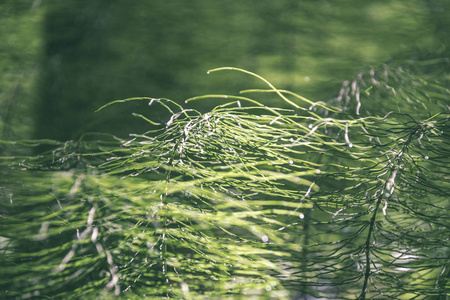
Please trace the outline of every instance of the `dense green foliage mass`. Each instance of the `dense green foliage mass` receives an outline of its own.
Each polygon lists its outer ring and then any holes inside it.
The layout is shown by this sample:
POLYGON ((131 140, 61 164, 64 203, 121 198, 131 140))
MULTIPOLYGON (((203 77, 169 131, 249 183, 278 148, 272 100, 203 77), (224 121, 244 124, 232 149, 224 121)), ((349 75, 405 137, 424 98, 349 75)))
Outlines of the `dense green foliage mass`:
MULTIPOLYGON (((106 135, 86 135, 80 140, 52 146, 54 151, 34 157, 3 157, 1 201, 1 262, 0 283, 3 298, 42 297, 84 299, 119 296, 125 299, 150 297, 189 298, 255 297, 307 299, 309 295, 331 299, 362 299, 378 297, 401 299, 443 298, 450 292, 449 271, 449 163, 450 121, 448 111, 448 74, 439 72, 449 61, 441 57, 417 61, 412 65, 384 65, 379 69, 361 73, 352 83, 345 83, 334 103, 313 102, 292 92, 277 89, 262 77, 244 70, 229 68, 215 70, 235 70, 262 80, 270 89, 245 90, 243 94, 271 94, 282 99, 290 108, 270 107, 246 95, 209 95, 192 98, 187 101, 226 101, 205 114, 166 99, 132 98, 115 102, 145 101, 151 106, 160 105, 172 115, 164 124, 159 124, 140 114, 134 114, 156 128, 125 141, 106 135), (368 111, 386 97, 389 112, 369 115, 368 111), (409 113, 403 112, 405 102, 409 113)), ((33 142, 15 142, 4 147, 31 147, 33 142)))
POLYGON ((98 0, 3 0, 0 4, 0 244, 0 299, 224 299, 447 299, 450 293, 450 181, 449 0, 230 1, 190 0, 152 1, 98 0), (271 82, 254 73, 236 68, 212 69, 213 80, 206 80, 206 69, 232 64, 265 75, 271 82))

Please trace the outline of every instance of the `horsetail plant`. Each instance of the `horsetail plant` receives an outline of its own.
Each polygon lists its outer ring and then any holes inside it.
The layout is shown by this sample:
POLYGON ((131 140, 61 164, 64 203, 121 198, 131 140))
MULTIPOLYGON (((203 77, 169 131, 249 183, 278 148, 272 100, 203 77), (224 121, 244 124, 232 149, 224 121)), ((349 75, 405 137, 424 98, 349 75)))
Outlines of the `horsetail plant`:
MULTIPOLYGON (((211 71, 231 70, 259 78, 269 88, 246 90, 240 95, 208 95, 192 98, 185 101, 214 101, 220 104, 206 114, 167 99, 133 98, 116 101, 104 106, 127 101, 148 101, 151 106, 160 105, 171 114, 165 124, 157 123, 140 114, 134 114, 155 128, 142 134, 133 134, 128 141, 101 135, 87 135, 78 141, 60 144, 53 150, 38 156, 2 156, 2 174, 0 234, 1 261, 0 282, 2 297, 11 299, 44 298, 92 299, 117 297, 125 299, 136 299, 160 297, 181 299, 249 297, 283 299, 307 299, 311 296, 335 299, 362 299, 382 297, 403 299, 437 297, 449 294, 449 146, 449 115, 442 101, 448 101, 449 90, 433 82, 433 107, 442 109, 425 118, 416 112, 398 111, 380 116, 367 114, 359 88, 368 91, 360 79, 350 86, 345 83, 339 95, 349 99, 344 106, 336 99, 330 103, 314 102, 292 92, 277 89, 263 77, 239 68, 219 68, 211 71), (272 107, 247 96, 271 93, 286 103, 286 108, 272 107), (357 97, 355 114, 348 113, 351 97, 357 97)), ((399 103, 414 88, 389 85, 399 103)), ((386 82, 373 87, 374 95, 386 95, 378 90, 389 86, 386 82)), ((23 148, 30 144, 25 141, 15 145, 23 148)))

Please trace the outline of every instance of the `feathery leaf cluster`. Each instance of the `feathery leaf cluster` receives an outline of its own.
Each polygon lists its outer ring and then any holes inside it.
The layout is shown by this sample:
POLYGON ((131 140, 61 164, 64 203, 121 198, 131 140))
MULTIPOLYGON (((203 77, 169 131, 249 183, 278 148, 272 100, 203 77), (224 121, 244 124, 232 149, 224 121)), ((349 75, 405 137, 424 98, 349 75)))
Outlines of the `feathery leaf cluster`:
MULTIPOLYGON (((0 202, 1 256, 0 287, 4 298, 20 299, 40 297, 84 299, 118 297, 139 299, 147 297, 200 298, 247 297, 308 299, 309 295, 331 299, 408 298, 440 297, 449 293, 449 221, 450 127, 448 109, 449 92, 445 85, 445 76, 432 82, 407 70, 383 66, 381 70, 371 70, 366 74, 361 73, 353 83, 345 83, 337 98, 329 104, 311 101, 291 92, 279 90, 259 75, 236 68, 221 68, 245 73, 260 79, 268 86, 269 90, 247 90, 245 94, 272 93, 292 107, 285 109, 267 106, 250 97, 239 96, 207 95, 186 101, 227 101, 207 113, 185 108, 168 99, 134 98, 119 101, 149 101, 150 105, 161 105, 172 115, 166 124, 158 124, 141 115, 135 114, 157 128, 142 134, 137 134, 127 141, 100 135, 88 135, 80 141, 60 144, 46 154, 30 157, 3 157, 2 185, 0 202), (399 107, 391 113, 380 110, 381 115, 368 113, 380 98, 395 99, 388 103, 399 107), (423 114, 419 105, 427 106, 431 115, 423 114), (345 99, 347 104, 341 106, 339 99, 345 99)), ((33 145, 29 140, 8 147, 33 145)))

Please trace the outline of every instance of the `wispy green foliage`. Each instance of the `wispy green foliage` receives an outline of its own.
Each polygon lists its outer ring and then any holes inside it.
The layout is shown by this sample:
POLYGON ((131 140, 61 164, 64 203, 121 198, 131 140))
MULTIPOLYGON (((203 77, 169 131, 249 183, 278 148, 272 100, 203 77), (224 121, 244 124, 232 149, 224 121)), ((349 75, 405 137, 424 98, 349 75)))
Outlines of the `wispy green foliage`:
MULTIPOLYGON (((183 107, 168 99, 134 98, 119 101, 148 101, 150 106, 161 105, 172 115, 166 124, 160 125, 141 114, 136 115, 156 128, 125 141, 96 135, 60 145, 57 149, 36 157, 3 157, 4 175, 1 193, 1 260, 0 283, 3 298, 43 297, 84 299, 115 296, 140 299, 145 297, 200 298, 246 297, 307 299, 308 295, 341 299, 384 297, 412 299, 449 294, 449 182, 449 119, 444 100, 448 99, 448 90, 434 82, 434 94, 427 96, 434 104, 432 116, 402 110, 385 115, 345 115, 346 106, 335 106, 309 100, 290 92, 279 90, 259 75, 237 68, 223 68, 259 78, 269 89, 245 90, 245 96, 207 95, 187 100, 223 102, 207 113, 183 107), (287 109, 268 106, 248 96, 271 92, 292 107, 287 109)), ((414 91, 414 86, 403 87, 401 81, 387 82, 396 96, 405 90, 414 91)), ((368 95, 369 88, 356 81, 350 88, 367 90, 367 99, 377 101, 377 93, 368 95)), ((416 94, 419 102, 420 90, 416 94)))
POLYGON ((346 112, 356 116, 383 116, 392 112, 407 114, 414 118, 426 118, 442 112, 448 112, 449 108, 448 103, 450 80, 449 72, 450 68, 450 59, 444 54, 430 54, 416 53, 408 51, 406 54, 398 55, 389 62, 377 67, 368 68, 358 74, 354 80, 345 81, 340 90, 332 102, 342 107, 346 112))

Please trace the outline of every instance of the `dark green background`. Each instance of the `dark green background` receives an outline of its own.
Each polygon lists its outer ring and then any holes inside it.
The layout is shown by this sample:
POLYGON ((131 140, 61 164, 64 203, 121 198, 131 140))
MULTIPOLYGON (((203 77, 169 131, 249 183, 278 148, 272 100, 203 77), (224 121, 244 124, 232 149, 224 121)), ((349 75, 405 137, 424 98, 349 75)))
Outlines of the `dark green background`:
MULTIPOLYGON (((112 100, 141 96, 172 99, 182 104, 186 98, 203 94, 236 93, 242 89, 262 87, 260 83, 241 74, 226 72, 207 76, 206 71, 211 68, 229 66, 244 68, 264 76, 280 88, 290 89, 315 101, 330 99, 338 90, 343 81, 354 78, 358 72, 368 66, 378 66, 396 55, 416 50, 427 51, 447 51, 449 26, 448 15, 449 2, 444 0, 378 1, 341 0, 337 1, 255 1, 208 0, 182 1, 67 0, 63 1, 9 0, 0 4, 0 33, 3 41, 0 45, 0 128, 3 139, 46 138, 62 140, 76 139, 85 131, 107 132, 122 136, 135 132, 139 133, 150 129, 148 124, 131 116, 132 111, 141 113, 156 121, 164 121, 168 118, 155 107, 136 102, 110 107, 95 114, 96 109, 112 100)), ((196 108, 206 110, 218 103, 196 103, 196 108)), ((282 105, 269 99, 267 104, 282 105)))

